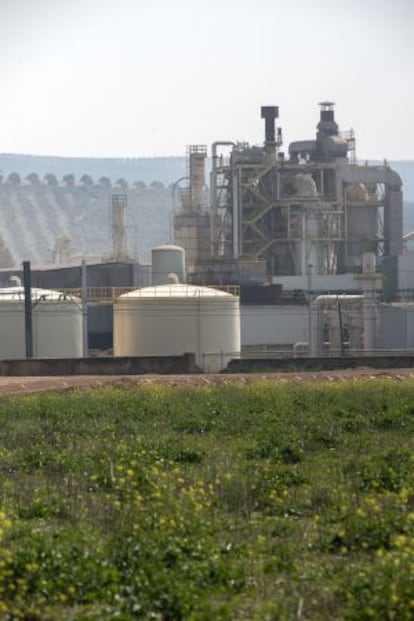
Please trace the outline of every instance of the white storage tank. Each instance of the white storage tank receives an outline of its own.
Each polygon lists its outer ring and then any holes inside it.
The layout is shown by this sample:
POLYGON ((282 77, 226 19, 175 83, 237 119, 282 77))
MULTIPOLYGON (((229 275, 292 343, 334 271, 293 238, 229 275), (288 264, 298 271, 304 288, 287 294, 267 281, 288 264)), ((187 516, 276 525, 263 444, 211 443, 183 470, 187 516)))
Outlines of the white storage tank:
POLYGON ((177 283, 145 288, 127 293, 119 297, 114 304, 114 356, 157 356, 180 355, 186 353, 195 353, 196 363, 204 372, 218 372, 225 368, 230 360, 240 356, 240 314, 239 297, 217 289, 177 283))
MULTIPOLYGON (((33 358, 73 358, 82 357, 82 312, 80 299, 73 296, 69 296, 57 291, 35 288, 31 288, 32 305, 33 353, 33 358)), ((0 288, 0 359, 20 359, 26 357, 24 288, 20 287, 0 288)))
POLYGON ((170 282, 169 274, 176 274, 176 275, 179 282, 184 283, 186 279, 185 272, 185 251, 181 246, 167 244, 152 249, 152 285, 155 286, 165 284, 170 282))

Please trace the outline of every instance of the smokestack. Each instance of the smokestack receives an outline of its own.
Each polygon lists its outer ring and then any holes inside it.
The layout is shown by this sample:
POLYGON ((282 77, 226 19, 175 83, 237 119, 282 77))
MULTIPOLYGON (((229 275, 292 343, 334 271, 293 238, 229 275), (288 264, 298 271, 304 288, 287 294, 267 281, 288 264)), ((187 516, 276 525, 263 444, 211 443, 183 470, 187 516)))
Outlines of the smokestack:
POLYGON ((127 195, 125 194, 112 194, 112 226, 113 248, 113 260, 118 261, 124 259, 127 254, 126 225, 127 195))
POLYGON ((261 106, 261 118, 265 118, 265 147, 276 147, 275 123, 276 117, 277 119, 279 115, 279 111, 278 106, 261 106))
POLYGON ((320 121, 317 127, 318 131, 318 135, 327 135, 334 136, 338 135, 338 126, 334 118, 334 103, 329 101, 319 102, 320 110, 320 121))

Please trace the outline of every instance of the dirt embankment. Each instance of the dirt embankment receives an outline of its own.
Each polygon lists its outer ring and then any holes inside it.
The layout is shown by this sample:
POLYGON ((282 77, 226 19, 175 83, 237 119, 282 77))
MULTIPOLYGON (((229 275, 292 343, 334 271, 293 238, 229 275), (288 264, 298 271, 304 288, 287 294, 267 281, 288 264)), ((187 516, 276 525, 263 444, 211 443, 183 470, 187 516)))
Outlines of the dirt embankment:
POLYGON ((106 375, 98 376, 85 376, 11 377, 0 377, 0 395, 11 395, 28 394, 51 391, 61 391, 75 389, 94 389, 108 386, 131 387, 142 384, 155 383, 160 383, 173 386, 202 386, 215 385, 246 384, 261 380, 277 381, 282 383, 291 382, 325 381, 332 382, 342 382, 362 378, 375 380, 377 378, 390 378, 396 380, 414 379, 414 369, 380 369, 361 368, 357 369, 336 371, 275 373, 259 374, 220 374, 198 375, 160 375, 110 376, 106 375))

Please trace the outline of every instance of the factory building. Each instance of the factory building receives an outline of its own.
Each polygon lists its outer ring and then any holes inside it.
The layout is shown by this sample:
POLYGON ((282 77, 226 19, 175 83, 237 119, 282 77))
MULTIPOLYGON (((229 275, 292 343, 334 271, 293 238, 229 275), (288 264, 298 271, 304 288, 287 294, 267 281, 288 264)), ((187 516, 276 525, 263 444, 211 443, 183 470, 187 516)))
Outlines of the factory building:
MULTIPOLYGON (((172 213, 170 243, 151 248, 152 265, 142 265, 129 256, 126 242, 128 194, 112 194, 112 254, 85 266, 87 287, 95 292, 87 298, 89 350, 116 350, 114 355, 183 353, 188 343, 197 343, 201 367, 209 369, 205 361, 209 355, 216 368, 236 354, 242 357, 361 354, 414 348, 414 314, 411 302, 414 285, 414 253, 404 253, 402 183, 398 174, 385 163, 376 166, 356 163, 354 132, 340 132, 331 101, 322 101, 314 138, 292 142, 284 152, 278 106, 263 106, 260 113, 264 123, 264 141, 260 146, 226 139, 213 142, 210 153, 205 145, 190 145, 186 173, 171 186, 172 213), (184 334, 191 322, 181 321, 173 310, 179 304, 172 293, 184 286, 187 313, 202 330, 194 328, 192 339, 184 334), (211 298, 220 311, 201 308, 213 288, 226 292, 211 298), (231 312, 231 330, 227 325, 227 305, 237 307, 237 313, 231 312), (227 349, 224 344, 226 334, 234 334, 227 349)), ((81 287, 80 265, 33 270, 33 286, 63 289, 81 287)), ((6 287, 16 270, 4 270, 0 275, 0 284, 6 287)))
POLYGON ((188 148, 188 176, 177 182, 181 206, 174 215, 174 243, 184 248, 187 256, 186 270, 188 283, 213 285, 237 284, 241 291, 241 332, 242 354, 307 352, 312 354, 343 353, 348 350, 367 352, 375 350, 384 342, 380 332, 387 329, 387 321, 380 321, 379 304, 381 299, 383 266, 394 265, 403 250, 403 207, 401 178, 386 164, 374 166, 356 163, 354 132, 341 133, 335 118, 333 102, 320 102, 320 114, 315 137, 290 143, 286 154, 282 149, 282 130, 277 124, 279 113, 278 106, 263 106, 260 114, 264 121, 264 142, 260 146, 229 140, 215 141, 211 147, 209 197, 206 192, 207 148, 199 145, 188 148), (271 288, 279 293, 268 296, 271 288))
MULTIPOLYGON (((187 185, 180 186, 181 208, 174 218, 174 242, 186 250, 188 279, 192 282, 239 284, 250 283, 281 283, 285 289, 304 289, 310 272, 313 277, 325 276, 325 287, 330 290, 336 281, 343 290, 347 275, 361 272, 363 253, 374 253, 380 268, 384 257, 395 256, 402 252, 402 183, 399 175, 385 164, 381 166, 358 165, 354 160, 354 138, 352 132, 341 134, 334 117, 334 105, 330 102, 321 102, 316 138, 290 143, 287 156, 282 150, 282 130, 275 125, 280 112, 276 106, 262 106, 261 114, 265 121, 265 138, 262 146, 229 141, 215 141, 211 149, 210 198, 206 197, 205 167, 207 152, 206 147, 196 146, 189 149, 189 173, 187 185)), ((317 283, 323 289, 323 280, 317 283)))

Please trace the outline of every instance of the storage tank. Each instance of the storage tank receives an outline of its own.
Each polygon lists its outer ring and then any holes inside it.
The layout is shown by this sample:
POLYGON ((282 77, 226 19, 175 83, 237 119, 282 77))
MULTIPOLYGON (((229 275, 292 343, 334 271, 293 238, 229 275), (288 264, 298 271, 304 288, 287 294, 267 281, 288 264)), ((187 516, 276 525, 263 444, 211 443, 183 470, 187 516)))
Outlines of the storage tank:
POLYGON ((169 276, 171 273, 176 274, 179 282, 184 283, 186 279, 185 274, 185 252, 183 248, 179 246, 166 244, 152 249, 152 286, 162 285, 170 282, 169 276))
POLYGON ((195 353, 196 363, 204 372, 218 372, 225 368, 230 360, 240 356, 240 309, 238 297, 220 290, 178 283, 145 288, 127 293, 119 297, 114 303, 114 356, 156 356, 181 355, 185 353, 195 353))
MULTIPOLYGON (((80 299, 55 291, 43 289, 31 288, 32 310, 33 342, 33 358, 73 358, 82 357, 82 312, 80 299)), ((0 359, 18 359, 26 357, 24 291, 23 287, 10 287, 0 289, 0 359)))

